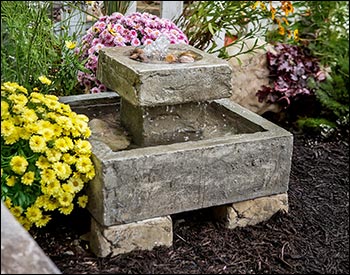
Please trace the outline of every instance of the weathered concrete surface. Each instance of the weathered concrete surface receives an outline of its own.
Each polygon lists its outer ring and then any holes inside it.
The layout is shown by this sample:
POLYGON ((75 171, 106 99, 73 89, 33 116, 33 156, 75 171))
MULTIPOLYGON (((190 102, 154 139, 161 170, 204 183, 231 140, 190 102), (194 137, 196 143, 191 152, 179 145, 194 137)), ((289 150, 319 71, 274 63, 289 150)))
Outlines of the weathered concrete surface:
POLYGON ((90 243, 91 249, 95 255, 101 257, 112 256, 129 252, 135 250, 151 250, 157 246, 165 246, 170 247, 173 242, 173 238, 172 221, 170 216, 165 216, 126 224, 107 227, 102 226, 93 219, 91 224, 90 243))
POLYGON ((14 217, 3 203, 1 201, 1 274, 62 274, 59 270, 47 255, 43 251, 31 236, 14 217))
POLYGON ((148 106, 171 105, 189 102, 197 102, 230 97, 232 93, 232 85, 231 83, 232 71, 227 61, 216 57, 212 55, 199 50, 189 45, 180 44, 178 45, 170 45, 169 50, 190 50, 204 57, 200 60, 190 63, 169 64, 167 63, 155 64, 136 61, 129 58, 130 53, 135 47, 130 46, 122 47, 103 48, 99 52, 99 62, 97 72, 97 78, 110 89, 117 92, 119 95, 132 104, 139 106, 148 106))
POLYGON ((291 133, 233 102, 227 99, 222 99, 216 101, 226 108, 249 121, 261 127, 266 130, 247 134, 237 134, 205 140, 193 141, 114 152, 103 142, 92 140, 93 158, 96 170, 96 176, 89 186, 89 198, 88 209, 99 223, 106 226, 132 222, 191 210, 237 202, 287 192, 288 188, 292 154, 293 138, 291 133))
POLYGON ((131 138, 135 144, 142 147, 168 144, 182 142, 190 140, 193 141, 228 135, 229 134, 262 131, 264 130, 259 126, 232 114, 232 112, 227 112, 217 104, 210 102, 192 103, 192 102, 181 104, 151 107, 135 106, 122 99, 121 104, 120 116, 121 124, 130 134, 131 138))
POLYGON ((231 100, 252 111, 260 115, 261 115, 269 111, 273 112, 277 112, 281 111, 281 105, 274 103, 269 103, 265 101, 259 102, 256 92, 261 89, 262 85, 270 86, 269 71, 267 64, 266 52, 274 50, 272 46, 263 41, 258 39, 258 43, 254 38, 244 42, 244 45, 237 45, 237 48, 228 48, 229 55, 233 55, 237 49, 243 46, 243 51, 251 49, 256 42, 258 46, 266 46, 263 48, 254 50, 254 51, 239 55, 239 61, 236 57, 231 58, 228 62, 232 69, 232 80, 233 87, 231 100))
POLYGON ((260 223, 260 222, 269 220, 274 214, 280 211, 288 212, 288 197, 287 193, 283 193, 285 194, 280 194, 257 198, 253 199, 222 206, 213 207, 213 211, 214 215, 217 219, 222 221, 227 228, 232 229, 239 227, 243 227, 260 223))

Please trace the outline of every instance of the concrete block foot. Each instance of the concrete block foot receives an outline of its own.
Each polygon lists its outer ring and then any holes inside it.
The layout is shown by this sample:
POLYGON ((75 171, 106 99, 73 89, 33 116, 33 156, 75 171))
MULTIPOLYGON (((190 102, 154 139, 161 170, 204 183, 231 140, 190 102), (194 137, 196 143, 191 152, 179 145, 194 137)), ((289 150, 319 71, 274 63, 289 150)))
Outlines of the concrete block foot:
POLYGON ((288 197, 286 193, 281 194, 262 197, 230 204, 221 206, 213 207, 214 218, 219 220, 223 222, 226 228, 233 229, 237 227, 243 227, 257 224, 261 222, 269 219, 276 213, 280 210, 288 212, 288 197))
POLYGON ((170 216, 164 216, 125 224, 109 226, 101 226, 96 220, 92 218, 90 237, 90 246, 93 253, 99 257, 114 256, 116 255, 130 252, 134 250, 151 250, 157 246, 165 246, 169 247, 172 246, 173 240, 172 220, 170 216))

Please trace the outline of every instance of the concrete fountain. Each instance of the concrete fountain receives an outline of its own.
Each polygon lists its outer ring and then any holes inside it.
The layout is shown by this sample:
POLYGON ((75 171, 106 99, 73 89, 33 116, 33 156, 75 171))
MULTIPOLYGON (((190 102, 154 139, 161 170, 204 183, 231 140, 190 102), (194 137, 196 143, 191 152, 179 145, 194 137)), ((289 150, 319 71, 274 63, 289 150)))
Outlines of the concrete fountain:
POLYGON ((88 208, 92 218, 90 238, 90 245, 93 252, 100 257, 112 256, 138 249, 151 249, 158 245, 172 246, 172 214, 212 207, 215 217, 222 220, 229 228, 254 224, 267 219, 280 210, 288 210, 287 194, 291 164, 293 139, 292 134, 258 115, 229 100, 232 91, 231 68, 226 61, 188 45, 170 45, 167 50, 175 56, 188 51, 196 58, 191 62, 144 62, 130 57, 135 47, 104 48, 100 51, 97 76, 112 92, 97 94, 65 97, 60 100, 71 105, 72 110, 89 115, 92 132, 91 141, 96 174, 88 189, 89 201, 88 208))

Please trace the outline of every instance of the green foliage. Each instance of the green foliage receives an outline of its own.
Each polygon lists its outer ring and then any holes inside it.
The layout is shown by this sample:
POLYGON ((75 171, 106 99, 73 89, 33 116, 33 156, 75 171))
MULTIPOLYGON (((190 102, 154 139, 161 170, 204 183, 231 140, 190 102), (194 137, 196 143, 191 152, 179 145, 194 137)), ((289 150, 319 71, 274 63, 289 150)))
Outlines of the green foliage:
POLYGON ((27 88, 41 75, 48 75, 54 63, 59 57, 56 51, 58 44, 56 37, 52 33, 53 27, 52 23, 48 17, 47 12, 49 4, 45 2, 34 5, 26 1, 1 1, 1 81, 12 81, 26 84, 27 88))
POLYGON ((294 5, 299 8, 300 12, 295 14, 296 18, 294 26, 298 28, 300 36, 300 42, 309 49, 313 55, 319 59, 321 64, 331 72, 326 80, 315 91, 317 99, 322 107, 315 117, 302 118, 303 123, 299 123, 300 126, 306 126, 305 122, 308 118, 313 123, 307 124, 307 129, 315 125, 315 129, 319 129, 326 119, 331 129, 349 127, 349 27, 349 2, 345 1, 295 1, 294 5), (318 121, 321 125, 316 125, 318 121))
POLYGON ((118 12, 124 14, 126 13, 130 5, 130 2, 132 1, 103 1, 104 10, 104 14, 106 15, 110 15, 114 12, 118 12))
POLYGON ((54 23, 50 18, 53 2, 47 1, 1 1, 1 8, 1 82, 9 81, 21 83, 29 90, 39 86, 38 78, 43 75, 48 77, 53 82, 51 90, 47 91, 58 95, 66 95, 82 93, 76 76, 78 71, 84 69, 83 65, 84 61, 79 61, 79 53, 75 53, 72 48, 68 49, 65 44, 65 41, 74 41, 77 37, 68 35, 64 30, 64 24, 61 25, 62 32, 58 34, 54 32, 54 23))
POLYGON ((317 118, 312 117, 299 119, 298 126, 305 130, 309 130, 313 127, 315 130, 327 135, 331 133, 336 129, 341 130, 349 128, 349 108, 350 104, 349 99, 349 61, 348 56, 343 57, 338 59, 339 63, 338 66, 334 66, 332 71, 326 81, 319 84, 315 94, 317 99, 322 107, 317 115, 317 118), (327 125, 332 131, 325 132, 323 125, 327 125))
MULTIPOLYGON (((190 45, 210 53, 217 53, 219 57, 227 59, 238 55, 256 50, 265 46, 257 43, 259 37, 263 37, 274 22, 280 22, 282 27, 282 22, 279 18, 286 17, 285 12, 286 5, 290 5, 289 1, 277 1, 281 4, 276 8, 272 7, 270 1, 191 1, 185 8, 180 17, 174 21, 188 37, 190 45), (216 41, 218 36, 223 31, 229 39, 230 37, 233 44, 227 44, 219 48, 216 41), (254 44, 247 49, 246 41, 250 39, 256 40, 254 44), (228 51, 231 46, 239 50, 232 54, 228 51)), ((289 39, 294 39, 290 34, 289 39)))
POLYGON ((335 123, 323 118, 300 118, 297 122, 298 127, 301 129, 310 133, 321 133, 325 136, 329 136, 330 133, 333 133, 333 129, 336 127, 335 123))

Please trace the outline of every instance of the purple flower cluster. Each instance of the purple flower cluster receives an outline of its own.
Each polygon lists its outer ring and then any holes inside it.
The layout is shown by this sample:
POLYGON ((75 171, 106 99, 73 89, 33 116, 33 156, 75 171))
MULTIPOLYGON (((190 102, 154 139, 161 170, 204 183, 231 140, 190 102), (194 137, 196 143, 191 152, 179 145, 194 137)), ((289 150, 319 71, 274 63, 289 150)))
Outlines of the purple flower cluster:
POLYGON ((105 47, 132 46, 138 46, 150 44, 163 34, 168 38, 171 44, 188 44, 188 38, 173 22, 168 19, 164 19, 148 13, 135 12, 129 15, 126 15, 116 12, 109 16, 102 16, 92 27, 88 29, 86 34, 83 36, 82 41, 81 51, 83 59, 87 59, 85 66, 89 73, 78 71, 78 81, 84 88, 86 93, 97 93, 106 91, 106 86, 96 78, 96 72, 98 61, 98 54, 99 50, 105 47))
POLYGON ((290 105, 291 101, 300 97, 301 96, 314 95, 314 89, 309 84, 312 79, 316 84, 325 80, 326 76, 325 72, 321 70, 319 60, 311 55, 311 53, 307 48, 294 45, 278 43, 274 47, 275 52, 267 52, 267 65, 270 73, 269 76, 274 85, 270 86, 262 85, 261 89, 256 94, 260 102, 266 101, 272 103, 278 102, 287 107, 290 105))

